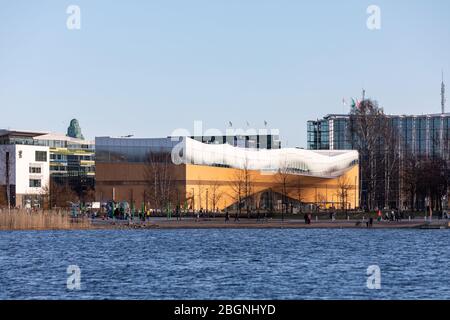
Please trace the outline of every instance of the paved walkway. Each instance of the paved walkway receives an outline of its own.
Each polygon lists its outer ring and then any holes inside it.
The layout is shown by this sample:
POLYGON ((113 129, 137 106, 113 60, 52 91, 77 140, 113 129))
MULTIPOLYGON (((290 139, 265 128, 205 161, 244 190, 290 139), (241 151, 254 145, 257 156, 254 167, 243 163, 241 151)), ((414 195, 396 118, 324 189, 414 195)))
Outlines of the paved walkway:
MULTIPOLYGON (((163 218, 153 218, 144 222, 136 220, 132 223, 122 220, 101 220, 99 219, 93 220, 93 226, 97 228, 125 228, 142 229, 160 228, 165 229, 188 228, 198 229, 211 228, 307 228, 311 229, 318 228, 350 228, 367 229, 366 221, 362 222, 357 220, 338 220, 334 221, 326 220, 313 221, 309 226, 303 220, 291 219, 293 220, 270 219, 257 221, 256 219, 240 219, 240 221, 234 221, 234 218, 230 218, 230 221, 225 222, 223 218, 210 219, 206 218, 197 220, 193 218, 184 218, 180 220, 163 218)), ((426 225, 425 220, 417 220, 397 222, 391 222, 385 221, 381 222, 375 221, 371 228, 376 229, 387 228, 385 229, 400 228, 419 228, 426 225)), ((432 225, 448 227, 448 222, 435 220, 432 225)))

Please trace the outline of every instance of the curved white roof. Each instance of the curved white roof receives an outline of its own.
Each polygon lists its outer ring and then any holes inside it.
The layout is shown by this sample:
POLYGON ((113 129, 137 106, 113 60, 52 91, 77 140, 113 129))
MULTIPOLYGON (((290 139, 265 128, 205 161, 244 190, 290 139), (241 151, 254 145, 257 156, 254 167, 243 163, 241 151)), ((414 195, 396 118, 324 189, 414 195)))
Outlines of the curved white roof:
POLYGON ((335 177, 340 175, 358 162, 358 152, 353 150, 349 151, 316 151, 293 148, 263 150, 240 148, 232 146, 228 144, 205 144, 189 138, 183 138, 183 143, 184 152, 182 158, 185 163, 198 165, 221 166, 233 168, 255 170, 271 172, 276 172, 281 169, 285 172, 296 174, 324 177, 335 177))

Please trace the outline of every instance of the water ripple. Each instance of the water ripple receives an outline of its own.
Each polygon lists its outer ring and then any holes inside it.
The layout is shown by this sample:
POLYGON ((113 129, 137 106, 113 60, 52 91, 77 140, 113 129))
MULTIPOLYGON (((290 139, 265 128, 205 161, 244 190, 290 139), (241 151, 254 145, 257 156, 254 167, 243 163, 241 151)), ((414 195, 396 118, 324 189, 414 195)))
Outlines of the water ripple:
POLYGON ((6 299, 450 299, 450 287, 447 272, 450 263, 449 231, 391 230, 217 230, 150 230, 54 231, 0 232, 0 299, 6 299), (368 265, 380 265, 382 276, 382 290, 369 290, 366 286, 368 265), (78 265, 81 269, 81 290, 70 291, 66 287, 67 275, 66 271, 67 265, 78 265))

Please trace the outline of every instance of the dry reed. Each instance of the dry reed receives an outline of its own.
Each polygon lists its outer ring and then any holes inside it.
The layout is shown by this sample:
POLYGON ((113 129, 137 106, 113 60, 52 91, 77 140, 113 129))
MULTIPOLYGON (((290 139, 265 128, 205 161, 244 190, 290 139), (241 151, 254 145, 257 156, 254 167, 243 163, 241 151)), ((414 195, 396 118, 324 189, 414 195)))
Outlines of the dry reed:
POLYGON ((22 209, 16 210, 0 209, 0 230, 60 230, 83 229, 87 229, 91 227, 90 218, 84 217, 72 218, 69 211, 49 210, 30 211, 22 209))

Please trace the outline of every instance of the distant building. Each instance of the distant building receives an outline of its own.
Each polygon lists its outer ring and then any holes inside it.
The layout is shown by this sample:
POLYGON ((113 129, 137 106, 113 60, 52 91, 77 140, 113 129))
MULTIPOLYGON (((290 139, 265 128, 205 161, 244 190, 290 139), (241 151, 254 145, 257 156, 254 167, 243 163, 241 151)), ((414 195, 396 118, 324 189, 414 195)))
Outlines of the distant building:
POLYGON ((66 136, 61 134, 53 133, 49 133, 34 137, 34 140, 41 145, 48 146, 50 151, 50 173, 52 181, 61 185, 67 184, 77 193, 81 195, 86 191, 95 187, 95 146, 94 141, 83 140, 66 136))
POLYGON ((84 137, 81 132, 81 128, 77 119, 72 119, 68 128, 67 132, 67 136, 73 138, 84 140, 84 137))
POLYGON ((206 136, 191 136, 190 138, 197 141, 208 144, 225 144, 227 143, 232 146, 244 148, 263 149, 281 149, 281 143, 279 135, 271 134, 237 134, 235 135, 206 136))
POLYGON ((266 209, 287 207, 291 210, 302 205, 313 205, 325 207, 337 207, 354 208, 358 203, 358 151, 313 151, 293 148, 277 149, 239 147, 224 143, 205 143, 189 138, 184 138, 180 141, 169 138, 142 139, 126 138, 96 137, 96 198, 100 201, 126 201, 136 208, 146 207, 157 209, 167 207, 167 203, 161 206, 159 201, 166 199, 174 209, 176 205, 191 209, 206 210, 245 207, 266 209), (172 150, 178 150, 174 155, 180 155, 180 163, 173 163, 172 150), (246 179, 244 188, 242 179, 246 179))
POLYGON ((69 137, 63 134, 54 133, 4 130, 0 130, 0 145, 26 145, 40 147, 45 147, 49 153, 47 158, 48 160, 50 178, 53 183, 57 183, 61 185, 69 185, 78 195, 82 195, 86 191, 95 187, 95 146, 93 141, 69 137))
MULTIPOLYGON (((427 207, 427 194, 424 190, 415 191, 416 196, 411 196, 411 180, 404 169, 411 164, 411 159, 434 160, 442 160, 450 164, 450 113, 443 113, 439 114, 413 115, 386 115, 383 121, 389 121, 389 128, 393 128, 392 145, 388 146, 380 138, 372 151, 372 162, 369 161, 368 155, 360 159, 360 168, 371 168, 370 176, 360 173, 361 207, 366 208, 382 208, 403 209, 407 210, 412 208, 421 209, 427 207)), ((347 114, 330 114, 321 119, 307 122, 307 149, 312 150, 355 150, 366 142, 361 141, 356 130, 352 130, 354 118, 347 114)), ((438 207, 439 200, 435 192, 433 206, 438 207)))
POLYGON ((50 177, 49 168, 49 148, 45 146, 37 145, 33 141, 33 136, 40 133, 20 131, 12 131, 0 130, 0 205, 9 205, 12 207, 41 207, 43 204, 44 196, 49 193, 49 181, 50 177))
MULTIPOLYGON (((411 153, 424 156, 445 156, 448 152, 447 146, 450 139, 450 113, 445 113, 441 114, 413 115, 386 115, 393 127, 397 130, 399 138, 399 149, 411 153)), ((357 138, 350 128, 350 115, 346 114, 330 114, 321 119, 310 121, 307 124, 307 148, 310 150, 351 150, 356 148, 356 140, 357 138)))

